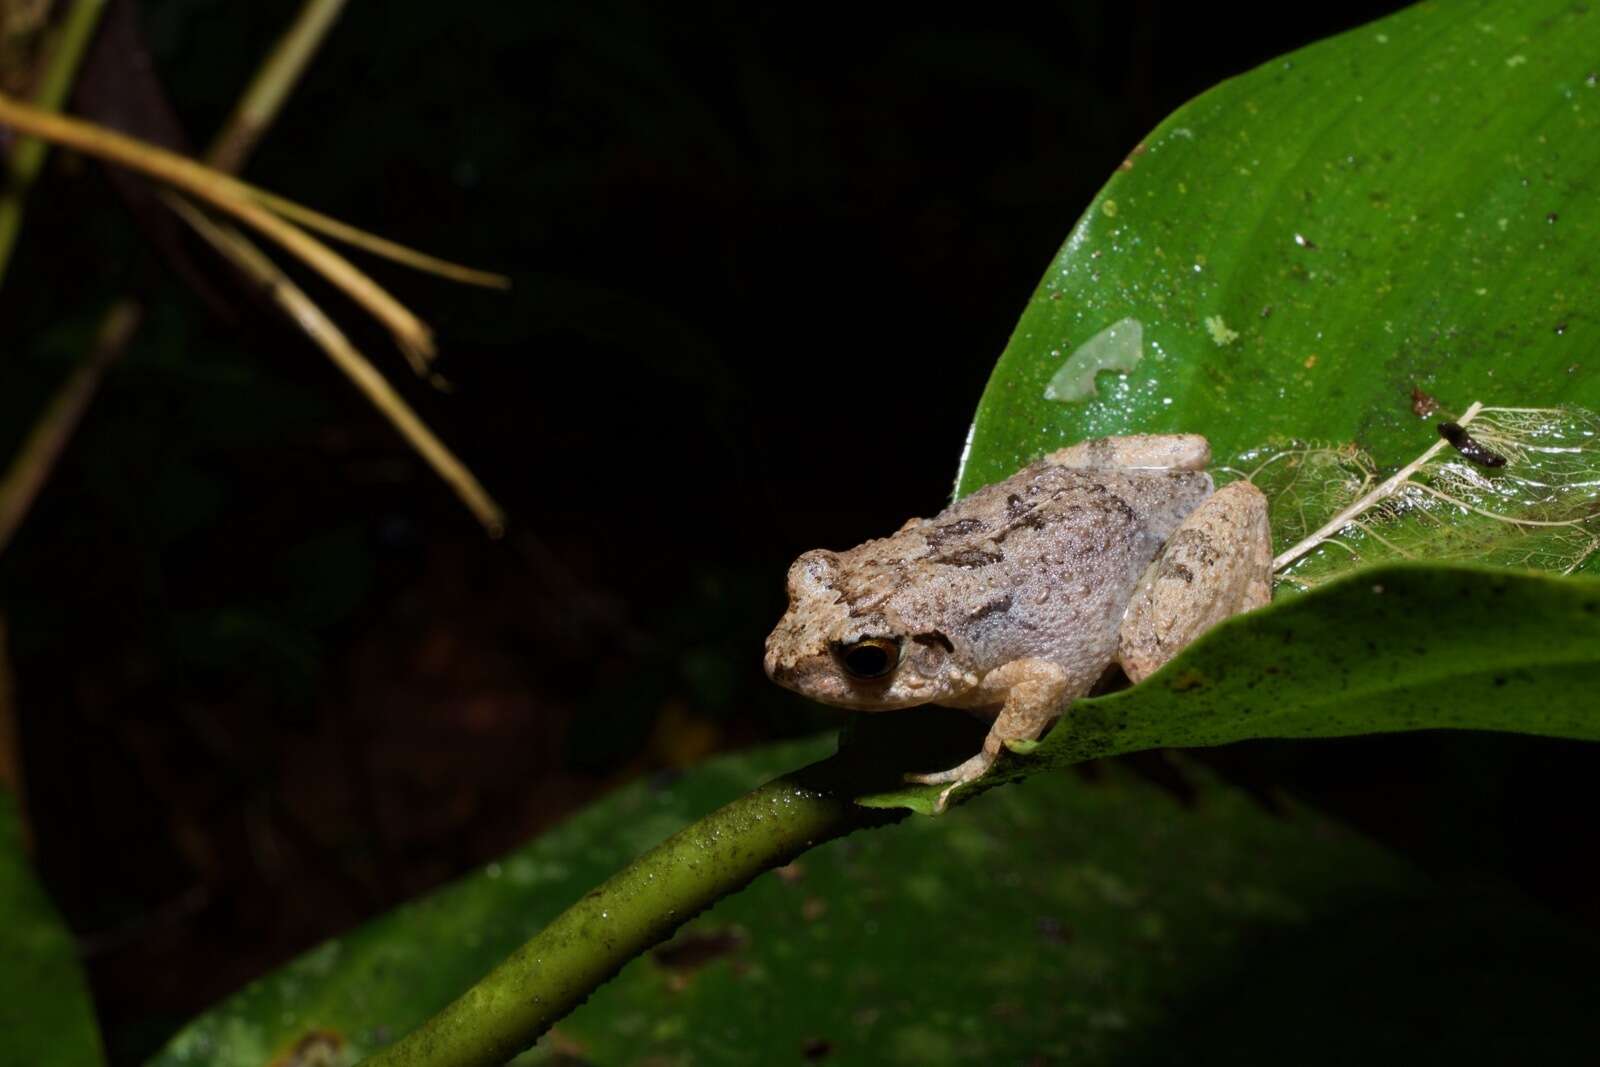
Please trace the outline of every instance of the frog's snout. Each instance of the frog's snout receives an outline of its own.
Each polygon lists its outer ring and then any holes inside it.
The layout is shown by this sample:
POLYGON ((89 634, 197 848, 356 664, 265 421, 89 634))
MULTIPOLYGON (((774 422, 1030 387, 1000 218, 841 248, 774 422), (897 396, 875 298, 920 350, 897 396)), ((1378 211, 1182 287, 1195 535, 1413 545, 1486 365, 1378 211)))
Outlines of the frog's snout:
POLYGON ((786 676, 792 674, 791 670, 780 664, 777 651, 769 642, 764 649, 763 664, 765 672, 772 681, 783 684, 786 676))
POLYGON ((785 657, 783 653, 786 643, 781 636, 783 631, 781 626, 768 639, 764 645, 763 668, 769 679, 785 688, 796 690, 799 679, 802 673, 801 664, 790 657, 785 657))

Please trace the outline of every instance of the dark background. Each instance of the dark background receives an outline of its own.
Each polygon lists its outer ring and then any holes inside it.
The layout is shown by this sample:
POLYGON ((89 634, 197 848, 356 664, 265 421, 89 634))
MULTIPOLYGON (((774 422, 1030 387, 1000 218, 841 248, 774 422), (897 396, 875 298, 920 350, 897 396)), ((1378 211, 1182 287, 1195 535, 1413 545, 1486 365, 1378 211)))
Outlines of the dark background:
MULTIPOLYGON (((378 263, 372 271, 436 327, 454 394, 432 392, 336 294, 312 286, 511 513, 510 535, 494 543, 314 348, 277 323, 192 243, 161 241, 151 209, 88 163, 57 155, 36 195, 1 298, 0 447, 13 449, 117 292, 144 295, 150 317, 0 568, 37 865, 81 942, 115 1060, 132 1063, 187 1017, 300 950, 522 841, 622 780, 691 764, 713 751, 833 725, 838 719, 770 687, 759 670, 759 643, 781 609, 784 567, 803 548, 848 545, 943 505, 976 396, 1033 286, 1087 201, 1138 139, 1168 111, 1220 79, 1402 4, 1283 5, 1263 20, 1186 2, 975 3, 950 16, 923 5, 469 4, 354 2, 245 174, 254 182, 405 243, 515 277, 507 295, 465 289, 378 263)), ((1264 799, 1288 787, 1358 823, 1450 879, 1513 883, 1557 908, 1598 924, 1584 748, 1522 738, 1430 735, 1232 748, 1209 756, 1264 799)), ((161 93, 194 145, 206 142, 297 4, 151 0, 115 4, 76 109, 106 120, 159 113, 161 93)))

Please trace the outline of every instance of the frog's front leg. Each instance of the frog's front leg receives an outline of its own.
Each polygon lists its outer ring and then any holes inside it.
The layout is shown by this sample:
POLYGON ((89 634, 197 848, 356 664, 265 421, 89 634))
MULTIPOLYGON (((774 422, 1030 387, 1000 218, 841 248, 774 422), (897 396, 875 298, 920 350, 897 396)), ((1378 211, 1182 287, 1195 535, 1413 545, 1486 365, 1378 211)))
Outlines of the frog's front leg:
POLYGON ((1221 488, 1192 512, 1169 538, 1161 553, 1144 573, 1124 615, 1119 634, 1119 661, 1130 680, 1138 682, 1159 668, 1201 634, 1226 618, 1267 604, 1271 596, 1272 551, 1266 498, 1253 484, 1240 481, 1221 488))
POLYGON ((950 793, 960 786, 982 777, 993 765, 1007 741, 1036 739, 1059 714, 1075 693, 1071 677, 1061 665, 1043 659, 1027 658, 1013 661, 991 671, 985 676, 972 702, 981 706, 986 695, 1002 701, 1001 709, 990 729, 979 752, 955 767, 939 772, 906 775, 907 781, 925 784, 949 784, 936 800, 935 813, 944 812, 950 793))

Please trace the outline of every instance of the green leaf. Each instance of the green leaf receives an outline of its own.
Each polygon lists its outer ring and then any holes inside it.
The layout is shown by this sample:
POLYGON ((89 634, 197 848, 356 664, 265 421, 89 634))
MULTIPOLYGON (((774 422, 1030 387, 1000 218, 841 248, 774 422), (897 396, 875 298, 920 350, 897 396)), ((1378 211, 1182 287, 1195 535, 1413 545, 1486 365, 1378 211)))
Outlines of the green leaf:
MULTIPOLYGON (((1600 1039, 1600 1019, 1584 1008, 1598 942, 1502 894, 1449 895, 1398 858, 1336 824, 1292 805, 1277 816, 1195 768, 1182 768, 1196 791, 1185 807, 1122 769, 1108 766, 1095 782, 1058 774, 997 794, 959 819, 917 820, 827 844, 721 903, 652 955, 634 961, 520 1062, 749 1064, 803 1062, 939 1064, 1049 1061, 1107 1065, 1183 1061, 1172 1049, 1227 1048, 1230 1063, 1362 1063, 1555 1061, 1600 1039)), ((155 1063, 261 1066, 275 1053, 319 1040, 341 1065, 412 1023, 628 855, 712 805, 826 749, 812 741, 719 760, 662 790, 639 782, 463 882, 316 951, 194 1023, 155 1063)))
MULTIPOLYGON (((1311 593, 1232 619, 1209 632, 1171 663, 1139 685, 1110 695, 1076 702, 1040 743, 1021 746, 971 789, 984 788, 1083 760, 1159 747, 1211 746, 1250 739, 1324 737, 1431 728, 1479 729, 1600 740, 1600 712, 1592 692, 1600 670, 1600 583, 1480 568, 1441 568, 1406 565, 1369 569, 1311 593)), ((930 814, 938 787, 910 787, 860 799, 871 807, 908 807, 930 814)))
POLYGON ((1600 317, 1593 308, 1600 207, 1600 9, 1563 0, 1438 0, 1303 49, 1222 84, 1174 112, 1134 151, 1085 212, 1030 301, 980 401, 958 486, 963 493, 1006 476, 1039 454, 1086 437, 1131 432, 1204 432, 1221 459, 1279 436, 1356 442, 1384 464, 1407 461, 1436 437, 1409 410, 1416 385, 1459 412, 1473 399, 1500 406, 1600 405, 1600 317), (1071 404, 1045 398, 1046 387, 1076 349, 1127 318, 1140 323, 1144 356, 1126 377, 1102 370, 1096 396, 1071 404))
POLYGON ((86 982, 77 958, 76 945, 42 888, 35 881, 25 854, 15 802, 10 793, 0 787, 0 1036, 0 1062, 46 1067, 78 1067, 105 1062, 86 982))
MULTIPOLYGON (((981 399, 957 485, 962 493, 1004 477, 1039 454, 1090 436, 1135 432, 1205 433, 1220 465, 1281 438, 1352 443, 1392 470, 1439 439, 1411 410, 1414 387, 1460 412, 1474 400, 1501 407, 1600 406, 1600 320, 1591 307, 1600 240, 1600 9, 1563 0, 1457 1, 1427 3, 1271 62, 1208 92, 1170 115, 1129 157, 1085 212, 1032 298, 981 399), (1074 375, 1076 366, 1103 367, 1085 398, 1074 375)), ((1571 621, 1593 648, 1596 586, 1467 570, 1362 572, 1224 627, 1141 687, 1074 706, 1048 738, 1024 758, 1003 760, 986 785, 1097 754, 1275 736, 1318 736, 1435 727, 1501 729, 1595 739, 1600 721, 1579 686, 1596 675, 1593 654, 1567 642, 1552 620, 1571 621)), ((920 787, 864 799, 868 804, 928 810, 937 789, 920 787)))

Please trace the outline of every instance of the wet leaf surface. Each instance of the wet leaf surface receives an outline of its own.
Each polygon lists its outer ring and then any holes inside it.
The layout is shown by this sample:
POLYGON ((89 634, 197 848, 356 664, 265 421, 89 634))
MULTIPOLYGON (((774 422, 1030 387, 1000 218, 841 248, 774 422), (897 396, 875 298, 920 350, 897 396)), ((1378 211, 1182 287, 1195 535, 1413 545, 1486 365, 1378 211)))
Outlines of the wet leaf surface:
POLYGON ((1600 65, 1600 10, 1559 0, 1505 4, 1458 0, 1426 4, 1285 56, 1220 85, 1179 109, 1147 137, 1089 206, 1031 298, 980 402, 959 484, 962 492, 999 479, 1039 454, 1086 437, 1127 432, 1203 432, 1221 459, 1278 437, 1353 441, 1383 463, 1402 463, 1434 438, 1410 408, 1417 387, 1457 412, 1474 399, 1495 406, 1600 405, 1600 319, 1590 307, 1600 230, 1600 65), (1046 387, 1075 351, 1108 327, 1131 318, 1141 326, 1144 356, 1131 372, 1101 371, 1095 395, 1070 404, 1046 398, 1046 387))
MULTIPOLYGON (((1600 259, 1600 136, 1600 8, 1546 0, 1510 5, 1461 1, 1426 4, 1280 58, 1219 86, 1174 112, 1134 151, 1085 212, 1032 298, 981 399, 957 485, 962 493, 1003 477, 1039 454, 1090 436, 1136 432, 1203 432, 1219 464, 1256 453, 1272 438, 1350 443, 1392 470, 1440 438, 1412 409, 1415 389, 1457 412, 1474 400, 1501 407, 1600 406, 1600 319, 1587 304, 1600 259), (1131 371, 1099 371, 1095 393, 1066 404, 1046 394, 1072 360, 1099 362, 1102 331, 1138 324, 1144 352, 1131 371)), ((991 783, 1094 754, 1160 746, 1455 726, 1595 738, 1597 711, 1582 689, 1596 677, 1592 655, 1545 663, 1552 619, 1598 595, 1592 581, 1516 583, 1485 570, 1361 577, 1276 604, 1179 657, 1158 679, 1124 694, 1079 704, 1030 757, 1001 764, 991 783), (1302 653, 1264 663, 1264 648, 1321 616, 1330 656, 1302 653), (1407 607, 1381 610, 1363 591, 1375 583, 1405 589, 1407 607), (1209 683, 1223 667, 1235 683, 1221 690, 1209 683), (1184 695, 1180 683, 1207 679, 1184 695)), ((870 799, 928 811, 937 790, 928 787, 870 799)), ((1486 541, 1484 563, 1501 561, 1486 541)))

